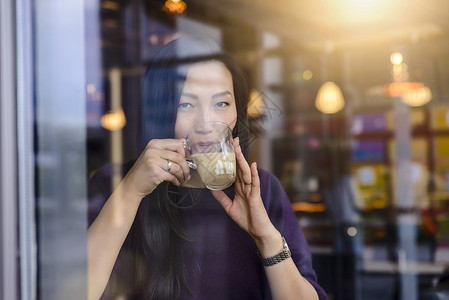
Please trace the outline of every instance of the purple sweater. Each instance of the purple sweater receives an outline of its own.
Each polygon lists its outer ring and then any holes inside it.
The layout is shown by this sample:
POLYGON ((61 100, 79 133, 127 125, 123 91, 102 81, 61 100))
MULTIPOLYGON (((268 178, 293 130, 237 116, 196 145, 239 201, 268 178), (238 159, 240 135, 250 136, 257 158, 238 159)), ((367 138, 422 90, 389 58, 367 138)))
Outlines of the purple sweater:
MULTIPOLYGON (((224 299, 272 299, 264 270, 257 254, 257 248, 251 237, 230 219, 221 206, 207 189, 195 189, 195 195, 199 201, 194 207, 182 209, 182 218, 185 228, 193 243, 193 253, 184 257, 189 276, 189 285, 192 295, 182 289, 180 299, 224 299)), ((326 295, 323 289, 318 285, 312 265, 311 256, 305 239, 286 195, 277 178, 268 172, 259 169, 261 184, 261 194, 266 209, 273 224, 285 238, 291 251, 293 260, 300 272, 315 288, 320 299, 325 299, 326 295)), ((89 185, 89 224, 91 224, 110 194, 111 168, 107 167, 96 172, 89 185)), ((126 286, 127 282, 132 281, 129 274, 121 277, 121 272, 126 273, 126 266, 120 266, 120 256, 126 256, 126 242, 125 242, 102 299, 113 299, 118 286, 126 286)), ((234 187, 232 186, 224 191, 232 200, 234 195, 234 187)), ((188 188, 183 188, 183 192, 188 192, 188 188)))

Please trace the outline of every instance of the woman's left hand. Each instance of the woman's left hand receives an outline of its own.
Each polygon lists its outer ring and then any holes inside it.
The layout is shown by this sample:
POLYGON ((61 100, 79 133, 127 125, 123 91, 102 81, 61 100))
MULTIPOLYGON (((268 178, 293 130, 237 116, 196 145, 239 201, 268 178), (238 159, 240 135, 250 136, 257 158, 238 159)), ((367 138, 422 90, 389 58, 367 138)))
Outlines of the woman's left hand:
POLYGON ((237 167, 235 186, 235 197, 233 201, 222 191, 212 191, 212 194, 223 207, 228 215, 243 229, 248 232, 258 245, 265 240, 275 237, 280 237, 279 233, 271 222, 264 206, 260 193, 260 181, 256 163, 248 164, 244 157, 239 143, 239 139, 235 138, 233 142, 236 157, 237 167))

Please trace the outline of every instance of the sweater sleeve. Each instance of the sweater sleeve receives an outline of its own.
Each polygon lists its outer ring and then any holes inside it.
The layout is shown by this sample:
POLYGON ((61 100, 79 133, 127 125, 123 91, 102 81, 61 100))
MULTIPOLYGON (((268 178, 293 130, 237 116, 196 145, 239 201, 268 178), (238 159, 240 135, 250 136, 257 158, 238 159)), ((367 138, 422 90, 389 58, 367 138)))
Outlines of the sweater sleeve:
POLYGON ((272 222, 277 229, 286 240, 292 254, 292 258, 302 276, 308 280, 315 289, 320 300, 326 299, 326 293, 317 282, 317 278, 312 266, 312 258, 306 241, 297 219, 294 213, 289 200, 278 179, 273 175, 267 171, 259 170, 261 185, 261 195, 268 214, 272 222))

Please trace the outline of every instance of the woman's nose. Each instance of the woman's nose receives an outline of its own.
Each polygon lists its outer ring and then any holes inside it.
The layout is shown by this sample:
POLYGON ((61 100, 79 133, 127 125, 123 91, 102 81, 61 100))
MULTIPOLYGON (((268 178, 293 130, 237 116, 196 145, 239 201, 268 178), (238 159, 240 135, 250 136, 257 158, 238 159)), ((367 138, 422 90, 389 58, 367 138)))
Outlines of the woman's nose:
POLYGON ((202 109, 197 119, 197 123, 199 124, 208 123, 212 121, 212 116, 210 111, 206 109, 202 109))

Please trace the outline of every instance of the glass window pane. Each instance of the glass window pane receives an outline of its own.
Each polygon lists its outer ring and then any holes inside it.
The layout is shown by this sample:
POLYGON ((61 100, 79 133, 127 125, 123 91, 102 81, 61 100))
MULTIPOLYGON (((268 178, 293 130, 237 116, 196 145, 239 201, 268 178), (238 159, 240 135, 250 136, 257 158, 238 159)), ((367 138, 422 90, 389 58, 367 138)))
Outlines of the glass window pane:
POLYGON ((34 5, 35 35, 35 102, 36 136, 35 140, 36 184, 37 251, 38 271, 37 277, 38 291, 38 299, 78 299, 86 297, 86 188, 86 151, 85 62, 84 1, 72 1, 63 5, 55 1, 39 2, 34 5))
MULTIPOLYGON (((419 299, 438 283, 449 260, 448 214, 449 192, 448 68, 447 4, 374 1, 293 2, 245 1, 99 1, 64 3, 37 1, 34 8, 35 38, 36 201, 38 233, 38 276, 40 297, 47 299, 86 290, 86 271, 106 269, 93 277, 103 282, 91 290, 107 299, 127 298, 153 292, 189 299, 188 286, 196 299, 214 292, 232 298, 236 283, 246 282, 243 293, 262 299, 271 292, 258 258, 256 243, 226 213, 205 186, 203 178, 188 167, 182 156, 195 155, 181 143, 195 123, 218 120, 227 123, 239 138, 248 161, 257 161, 262 179, 262 196, 269 218, 281 235, 287 235, 294 262, 300 267, 302 257, 312 257, 306 264, 308 278, 322 297, 320 285, 331 299, 419 299), (182 172, 193 174, 194 178, 186 181, 182 172), (93 258, 87 269, 87 250, 93 258), (236 269, 246 269, 245 277, 236 269), (175 187, 180 179, 184 187, 175 187), (225 52, 232 62, 222 57, 225 52)), ((240 183, 250 180, 237 171, 237 183, 227 190, 232 197, 240 183)), ((213 143, 209 140, 201 144, 202 148, 213 143)))

